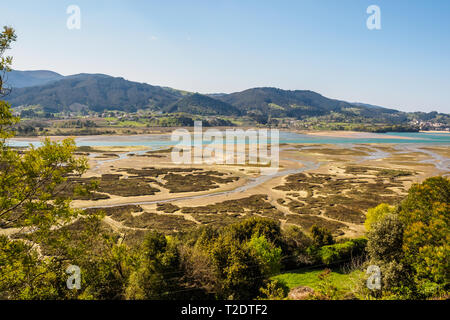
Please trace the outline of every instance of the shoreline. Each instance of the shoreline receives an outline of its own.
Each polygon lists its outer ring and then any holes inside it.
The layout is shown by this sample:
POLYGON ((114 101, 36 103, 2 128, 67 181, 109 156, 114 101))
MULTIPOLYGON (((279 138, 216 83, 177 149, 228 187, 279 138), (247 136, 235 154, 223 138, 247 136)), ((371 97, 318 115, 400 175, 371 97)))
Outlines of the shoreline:
MULTIPOLYGON (((402 137, 380 133, 356 131, 338 130, 295 130, 279 129, 279 131, 284 132, 319 136, 323 136, 341 138, 350 138, 354 137, 369 138, 378 138, 382 135, 387 138, 406 139, 415 139, 408 137, 402 137)), ((52 141, 57 140, 61 140, 67 138, 73 138, 81 140, 88 140, 100 137, 108 138, 141 137, 149 136, 153 137, 157 136, 164 137, 170 137, 172 131, 168 131, 164 133, 159 132, 136 134, 109 134, 87 135, 75 135, 41 136, 16 136, 9 139, 19 141, 30 140, 37 141, 46 138, 50 138, 52 141)), ((253 129, 255 130, 260 129, 271 129, 269 128, 247 127, 206 127, 202 130, 215 129, 221 130, 232 129, 240 129, 244 130, 253 129)), ((450 131, 419 131, 419 133, 450 133, 450 131)), ((193 127, 173 127, 172 130, 183 129, 193 132, 193 127)))
POLYGON ((323 130, 325 131, 294 131, 297 133, 323 137, 348 138, 368 138, 366 139, 375 138, 380 138, 380 135, 384 135, 381 137, 388 139, 396 139, 415 140, 415 138, 398 136, 379 133, 366 132, 352 131, 347 131, 343 130, 339 131, 323 130))
MULTIPOLYGON (((353 131, 336 131, 326 130, 322 131, 314 130, 292 130, 280 129, 280 143, 284 141, 289 142, 294 140, 298 143, 311 144, 324 144, 330 143, 330 138, 335 143, 396 143, 441 144, 450 144, 450 134, 441 134, 433 137, 433 132, 429 131, 421 132, 421 134, 410 136, 401 133, 395 134, 376 133, 353 131), (385 140, 395 140, 391 142, 385 140)), ((48 138, 52 141, 60 141, 64 139, 70 138, 76 141, 77 146, 161 146, 168 146, 173 144, 170 133, 146 133, 144 134, 135 134, 131 135, 125 134, 93 135, 69 136, 39 136, 17 137, 7 139, 12 146, 25 147, 29 144, 40 143, 43 139, 48 138)), ((241 127, 234 127, 234 129, 246 130, 259 128, 241 127)), ((219 127, 224 131, 227 127, 219 127)), ((189 132, 192 134, 192 127, 189 132)), ((182 128, 188 130, 190 128, 182 128)))
POLYGON ((435 130, 423 131, 425 130, 420 130, 419 133, 437 133, 442 134, 440 133, 446 134, 450 134, 450 131, 435 130))

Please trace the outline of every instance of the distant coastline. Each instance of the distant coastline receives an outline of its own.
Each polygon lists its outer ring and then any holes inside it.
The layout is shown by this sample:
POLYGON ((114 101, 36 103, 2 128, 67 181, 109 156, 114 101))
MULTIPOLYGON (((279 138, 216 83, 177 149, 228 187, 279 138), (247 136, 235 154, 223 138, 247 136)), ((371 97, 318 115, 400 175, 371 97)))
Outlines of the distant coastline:
MULTIPOLYGON (((354 131, 331 131, 328 130, 324 131, 298 131, 296 132, 309 135, 329 137, 342 138, 378 138, 380 137, 379 133, 364 132, 354 131)), ((391 138, 392 139, 412 139, 414 138, 406 137, 402 137, 384 134, 383 137, 387 139, 391 138)))
POLYGON ((445 133, 450 134, 450 131, 436 130, 432 130, 424 131, 422 130, 418 132, 423 133, 445 133))

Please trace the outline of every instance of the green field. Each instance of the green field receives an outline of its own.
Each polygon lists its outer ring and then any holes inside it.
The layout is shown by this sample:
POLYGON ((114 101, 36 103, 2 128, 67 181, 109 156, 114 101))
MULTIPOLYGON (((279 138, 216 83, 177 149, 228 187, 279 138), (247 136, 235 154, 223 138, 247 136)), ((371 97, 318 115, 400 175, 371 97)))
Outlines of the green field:
MULTIPOLYGON (((310 270, 301 269, 297 271, 292 271, 280 274, 272 277, 271 279, 276 280, 282 282, 290 289, 300 286, 307 286, 312 288, 318 291, 320 282, 319 276, 323 271, 323 269, 310 270)), ((344 273, 338 270, 333 270, 330 275, 330 282, 340 290, 347 291, 355 287, 361 274, 361 271, 354 271, 350 273, 344 273)))

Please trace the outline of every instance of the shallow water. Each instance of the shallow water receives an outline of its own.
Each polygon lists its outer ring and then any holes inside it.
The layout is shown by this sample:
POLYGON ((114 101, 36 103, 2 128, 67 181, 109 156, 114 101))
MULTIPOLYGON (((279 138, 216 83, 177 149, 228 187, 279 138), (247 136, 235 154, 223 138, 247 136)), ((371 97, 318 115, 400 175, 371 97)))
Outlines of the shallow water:
POLYGON ((280 143, 300 143, 335 144, 347 144, 376 143, 386 143, 403 144, 407 143, 428 144, 450 144, 450 134, 444 133, 440 134, 428 133, 398 133, 392 132, 376 134, 371 134, 375 138, 359 137, 334 137, 318 136, 294 133, 292 132, 280 132, 280 143), (392 136, 399 137, 394 139, 392 136))
MULTIPOLYGON (((335 137, 317 136, 284 131, 280 131, 279 136, 279 143, 286 143, 305 144, 309 143, 318 144, 350 144, 373 143, 412 144, 411 143, 419 144, 450 145, 450 133, 399 133, 391 132, 383 134, 370 134, 374 137, 335 137), (394 136, 399 138, 392 138, 394 136)), ((167 134, 159 135, 143 135, 121 136, 99 136, 77 137, 75 140, 78 146, 148 146, 153 148, 167 146, 175 144, 171 140, 171 136, 167 134)), ((24 147, 30 144, 37 146, 41 144, 35 139, 31 139, 21 138, 19 139, 11 139, 8 141, 9 145, 17 147, 24 147)), ((236 142, 241 143, 245 142, 242 138, 236 142)))

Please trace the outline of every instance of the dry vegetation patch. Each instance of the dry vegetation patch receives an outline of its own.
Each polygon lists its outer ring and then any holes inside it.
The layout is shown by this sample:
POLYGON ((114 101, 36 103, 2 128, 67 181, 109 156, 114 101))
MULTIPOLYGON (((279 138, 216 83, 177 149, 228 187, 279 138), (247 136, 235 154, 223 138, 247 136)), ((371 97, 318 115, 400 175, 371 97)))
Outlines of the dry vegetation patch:
MULTIPOLYGON (((363 166, 345 166, 343 175, 308 173, 298 173, 287 177, 284 184, 273 189, 286 192, 286 196, 277 203, 288 208, 290 212, 301 215, 323 215, 334 220, 357 224, 363 223, 365 219, 364 211, 383 202, 394 204, 402 199, 403 195, 406 191, 400 178, 411 176, 416 172, 363 166), (300 193, 307 194, 307 197, 302 197, 300 193)), ((320 226, 324 220, 317 220, 320 226)), ((308 221, 313 218, 307 217, 308 221)))
POLYGON ((110 216, 113 220, 120 222, 122 222, 128 219, 132 216, 131 213, 138 212, 143 212, 143 208, 137 205, 122 205, 124 206, 119 206, 100 208, 91 208, 85 209, 84 213, 91 214, 96 213, 100 211, 104 213, 106 216, 110 216))
POLYGON ((124 226, 129 228, 144 229, 153 229, 165 232, 172 232, 185 230, 196 225, 195 222, 187 220, 182 216, 160 214, 144 212, 143 208, 137 205, 124 205, 120 206, 101 208, 94 208, 85 210, 86 213, 94 213, 103 212, 113 220, 119 222, 124 226), (138 215, 132 215, 137 212, 141 213, 138 215))
POLYGON ((268 197, 267 195, 253 195, 248 197, 240 199, 232 200, 228 200, 218 203, 205 206, 191 207, 183 207, 181 210, 182 213, 193 213, 210 214, 231 213, 235 213, 242 214, 250 212, 254 214, 264 214, 270 213, 277 210, 272 204, 267 201, 268 197))
POLYGON ((177 206, 170 203, 157 203, 157 211, 161 211, 167 213, 174 213, 180 210, 180 207, 177 206))
POLYGON ((13 238, 28 240, 38 245, 40 253, 46 256, 57 256, 61 254, 61 250, 71 247, 80 250, 81 248, 89 246, 89 248, 94 250, 94 253, 101 253, 105 248, 105 242, 97 239, 94 242, 86 243, 85 240, 86 233, 95 232, 110 236, 118 240, 119 234, 115 233, 111 227, 103 221, 101 221, 97 224, 88 223, 85 218, 79 218, 73 222, 62 227, 51 231, 47 237, 46 241, 40 241, 39 238, 35 238, 33 233, 19 233, 14 235, 13 238), (61 241, 64 241, 63 245, 59 245, 61 241))
POLYGON ((365 215, 359 210, 354 209, 339 205, 335 206, 331 206, 326 208, 324 213, 325 215, 326 216, 337 220, 358 224, 364 223, 365 219, 365 215))
POLYGON ((195 222, 187 220, 182 216, 170 215, 159 214, 153 213, 145 212, 138 216, 131 216, 122 223, 126 226, 131 228, 152 229, 157 230, 163 232, 173 232, 185 230, 192 227, 197 226, 195 222))
POLYGON ((301 150, 302 152, 320 154, 326 155, 341 156, 366 156, 368 153, 362 150, 358 150, 346 148, 341 148, 337 149, 333 148, 317 148, 310 147, 302 149, 301 150))
POLYGON ((159 177, 166 182, 164 183, 158 182, 159 185, 169 190, 170 193, 197 192, 219 188, 221 184, 225 184, 237 181, 239 177, 229 175, 231 174, 217 171, 205 171, 199 168, 164 168, 144 167, 146 168, 139 169, 125 168, 120 170, 132 175, 131 177, 155 178, 159 177))
POLYGON ((239 178, 234 176, 226 177, 220 177, 224 174, 216 171, 209 171, 207 172, 202 172, 183 175, 181 174, 169 173, 163 177, 166 182, 164 186, 171 193, 196 192, 209 190, 219 188, 219 184, 224 184, 233 182, 238 180, 239 178))
POLYGON ((325 228, 331 231, 336 236, 342 235, 345 233, 341 230, 348 228, 345 224, 335 221, 329 220, 318 216, 308 215, 304 215, 290 214, 286 215, 288 223, 295 224, 303 228, 304 230, 309 231, 313 225, 317 225, 325 228))
POLYGON ((251 216, 249 215, 245 215, 243 216, 239 214, 228 214, 224 213, 218 214, 206 214, 194 213, 190 215, 198 222, 202 224, 205 224, 210 225, 216 227, 220 227, 235 223, 239 221, 239 219, 245 218, 249 218, 251 216))

